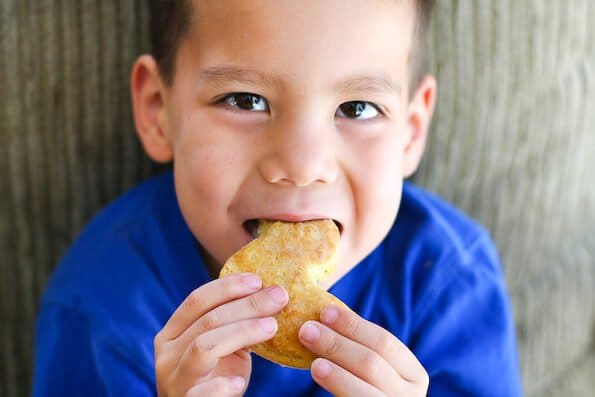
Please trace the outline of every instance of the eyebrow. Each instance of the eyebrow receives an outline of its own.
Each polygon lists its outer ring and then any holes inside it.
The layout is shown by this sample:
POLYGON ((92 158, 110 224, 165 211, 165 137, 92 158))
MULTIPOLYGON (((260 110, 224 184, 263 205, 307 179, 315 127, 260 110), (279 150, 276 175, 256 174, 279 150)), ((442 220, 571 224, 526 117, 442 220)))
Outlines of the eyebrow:
POLYGON ((214 66, 204 69, 200 73, 200 79, 204 81, 210 81, 216 83, 227 83, 231 82, 248 84, 260 86, 272 87, 282 85, 282 79, 276 76, 270 76, 255 70, 233 66, 214 66))
POLYGON ((401 86, 392 81, 391 79, 383 76, 367 75, 357 76, 345 80, 339 83, 339 87, 346 92, 371 93, 391 93, 400 96, 402 92, 401 86))
MULTIPOLYGON (((203 69, 200 73, 200 80, 218 83, 239 83, 269 87, 276 87, 284 85, 281 77, 272 75, 268 75, 255 70, 241 67, 240 66, 214 66, 203 69)), ((401 86, 397 84, 387 77, 376 75, 358 75, 339 82, 336 86, 340 90, 344 92, 371 93, 382 93, 395 94, 400 96, 402 92, 401 86)))

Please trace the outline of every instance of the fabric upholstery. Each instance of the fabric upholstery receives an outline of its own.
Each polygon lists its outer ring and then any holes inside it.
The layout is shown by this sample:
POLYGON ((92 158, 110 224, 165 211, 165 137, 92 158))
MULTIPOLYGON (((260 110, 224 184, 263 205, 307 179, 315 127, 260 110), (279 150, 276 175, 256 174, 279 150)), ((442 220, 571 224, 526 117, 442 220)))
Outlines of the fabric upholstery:
POLYGON ((552 389, 551 395, 591 395, 595 385, 592 371, 595 342, 595 128, 595 32, 590 22, 595 16, 595 3, 591 1, 447 1, 439 2, 430 40, 430 66, 439 79, 440 92, 436 116, 425 162, 417 177, 417 181, 451 200, 482 221, 492 233, 500 249, 514 306, 525 391, 527 395, 542 395, 552 389))

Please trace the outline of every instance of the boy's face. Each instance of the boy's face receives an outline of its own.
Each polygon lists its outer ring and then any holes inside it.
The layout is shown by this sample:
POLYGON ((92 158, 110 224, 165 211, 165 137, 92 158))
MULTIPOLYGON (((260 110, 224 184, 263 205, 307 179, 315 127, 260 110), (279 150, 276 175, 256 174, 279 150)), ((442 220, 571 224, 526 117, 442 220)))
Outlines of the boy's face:
POLYGON ((413 4, 409 1, 355 0, 294 1, 290 0, 195 0, 192 29, 182 42, 177 55, 175 78, 169 87, 156 80, 155 67, 148 57, 136 64, 132 82, 137 128, 147 151, 156 160, 174 159, 175 185, 180 206, 188 225, 209 256, 211 269, 214 273, 230 255, 251 240, 249 223, 261 218, 294 221, 322 218, 333 218, 341 226, 341 240, 337 272, 326 286, 333 283, 367 255, 380 243, 393 223, 399 205, 403 178, 415 170, 423 149, 426 129, 433 109, 435 86, 431 78, 426 78, 413 98, 408 97, 410 71, 408 63, 415 20, 413 4))

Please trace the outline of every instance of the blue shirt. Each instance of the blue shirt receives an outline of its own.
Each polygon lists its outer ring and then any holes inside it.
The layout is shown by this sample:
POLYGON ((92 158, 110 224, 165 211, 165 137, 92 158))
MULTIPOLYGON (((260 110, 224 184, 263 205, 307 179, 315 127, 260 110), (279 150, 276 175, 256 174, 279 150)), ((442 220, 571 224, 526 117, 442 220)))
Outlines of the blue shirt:
MULTIPOLYGON (((154 371, 153 338, 177 307, 192 290, 211 280, 199 253, 198 244, 185 223, 178 206, 171 173, 166 173, 140 185, 103 210, 85 229, 64 257, 52 276, 43 295, 36 328, 36 354, 33 396, 156 396, 154 371)), ((429 396, 521 396, 515 337, 510 305, 496 251, 486 231, 459 211, 427 192, 405 183, 401 207, 394 225, 382 243, 365 259, 334 285, 330 291, 362 316, 389 330, 411 349, 430 375, 429 396)), ((308 371, 284 368, 253 355, 253 368, 247 396, 325 396, 330 395, 313 382, 308 371)))

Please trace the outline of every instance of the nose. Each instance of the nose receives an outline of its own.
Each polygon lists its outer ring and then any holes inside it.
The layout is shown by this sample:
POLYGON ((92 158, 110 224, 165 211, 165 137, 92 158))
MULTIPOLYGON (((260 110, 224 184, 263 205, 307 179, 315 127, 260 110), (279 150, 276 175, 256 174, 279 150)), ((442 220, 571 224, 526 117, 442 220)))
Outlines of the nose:
POLYGON ((260 162, 260 173, 265 181, 272 184, 287 185, 299 187, 304 187, 314 184, 320 183, 324 184, 331 183, 336 180, 338 172, 337 154, 336 142, 333 142, 331 127, 327 128, 284 125, 272 131, 268 137, 267 148, 260 162))

